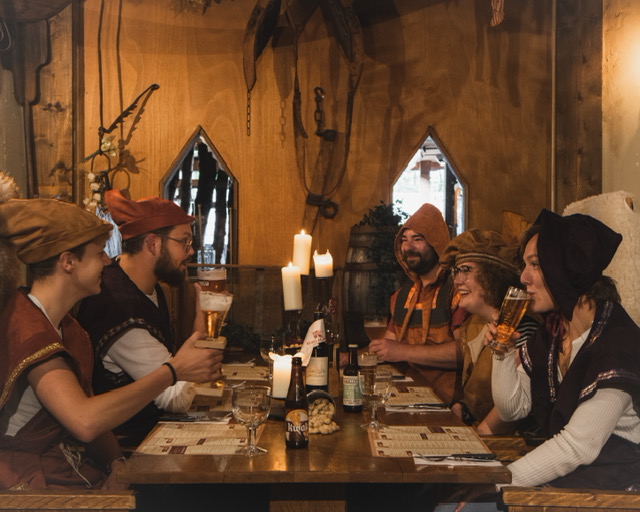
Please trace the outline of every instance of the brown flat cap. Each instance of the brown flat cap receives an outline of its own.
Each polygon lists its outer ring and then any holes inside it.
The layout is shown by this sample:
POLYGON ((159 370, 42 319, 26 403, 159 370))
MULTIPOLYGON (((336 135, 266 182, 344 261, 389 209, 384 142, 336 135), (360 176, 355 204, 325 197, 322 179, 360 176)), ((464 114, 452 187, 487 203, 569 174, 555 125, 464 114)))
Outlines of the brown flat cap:
POLYGON ((517 272, 514 263, 517 250, 516 246, 507 244, 502 235, 498 232, 490 230, 470 229, 453 238, 441 256, 440 265, 448 268, 468 261, 481 262, 498 266, 510 271, 517 272))
POLYGON ((105 192, 105 201, 113 219, 118 226, 123 239, 127 240, 164 227, 191 223, 196 219, 189 215, 179 206, 169 200, 156 197, 143 198, 137 201, 130 200, 123 196, 121 190, 114 189, 105 192))
POLYGON ((112 225, 74 204, 54 199, 12 199, 0 205, 0 236, 11 241, 16 248, 19 259, 27 264, 37 263, 58 255, 65 251, 83 244, 111 231, 112 225))

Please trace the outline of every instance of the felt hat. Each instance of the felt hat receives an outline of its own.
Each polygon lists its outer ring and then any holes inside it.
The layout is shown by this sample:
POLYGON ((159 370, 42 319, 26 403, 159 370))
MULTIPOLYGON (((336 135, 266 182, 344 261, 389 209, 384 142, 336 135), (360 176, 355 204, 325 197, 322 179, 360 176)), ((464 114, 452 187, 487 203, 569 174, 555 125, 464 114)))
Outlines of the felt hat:
POLYGON ((196 219, 192 216, 187 214, 181 207, 169 200, 156 197, 145 198, 135 201, 126 198, 118 188, 105 192, 105 202, 113 219, 117 225, 124 240, 130 239, 165 227, 191 223, 196 219))
POLYGON ((111 231, 112 225, 74 204, 54 199, 12 199, 0 205, 0 236, 11 241, 15 247, 19 259, 27 264, 37 263, 48 259, 92 240, 111 231))
POLYGON ((588 292, 598 280, 611 261, 623 237, 600 221, 588 215, 576 214, 563 217, 544 208, 534 223, 540 226, 537 244, 538 259, 547 285, 561 312, 567 319, 571 320, 574 308, 580 296, 588 292))
POLYGON ((513 272, 518 272, 514 263, 517 247, 508 244, 499 232, 490 230, 470 229, 453 238, 441 255, 440 265, 447 268, 467 262, 480 262, 495 265, 513 272))

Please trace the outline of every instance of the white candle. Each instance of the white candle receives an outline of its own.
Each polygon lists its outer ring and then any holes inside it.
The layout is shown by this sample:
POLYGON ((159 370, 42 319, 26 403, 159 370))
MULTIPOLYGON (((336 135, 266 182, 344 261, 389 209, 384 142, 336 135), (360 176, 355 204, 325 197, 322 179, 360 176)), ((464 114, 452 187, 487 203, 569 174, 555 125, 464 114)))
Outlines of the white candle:
POLYGON ((293 265, 299 267, 301 275, 309 275, 312 236, 305 233, 303 229, 300 234, 294 235, 293 265))
POLYGON ((302 297, 301 284, 300 269, 290 263, 288 267, 283 267, 282 270, 283 295, 284 299, 284 310, 302 310, 302 297))
POLYGON ((333 262, 332 257, 329 251, 327 250, 326 254, 319 254, 315 250, 313 257, 315 269, 315 273, 316 277, 320 278, 329 277, 333 276, 333 262))
POLYGON ((272 392, 272 397, 277 398, 286 398, 289 386, 291 375, 292 355, 288 354, 287 355, 269 354, 273 361, 272 392))

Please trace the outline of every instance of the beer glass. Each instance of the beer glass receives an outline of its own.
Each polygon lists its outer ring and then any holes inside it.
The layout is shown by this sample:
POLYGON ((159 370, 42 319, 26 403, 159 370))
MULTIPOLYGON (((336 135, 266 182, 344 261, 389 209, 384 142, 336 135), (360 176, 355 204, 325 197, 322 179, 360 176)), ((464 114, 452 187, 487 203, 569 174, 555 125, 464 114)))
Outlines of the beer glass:
POLYGON ((233 388, 232 403, 232 410, 235 420, 247 428, 247 445, 237 452, 249 456, 254 456, 267 453, 266 449, 257 446, 256 441, 256 432, 258 427, 267 419, 270 409, 269 386, 251 385, 249 386, 241 386, 233 388))
POLYGON ((511 286, 507 291, 501 307, 497 324, 497 334, 495 339, 491 342, 490 346, 494 354, 497 359, 503 359, 508 351, 509 351, 515 346, 511 336, 520 322, 530 300, 530 296, 526 291, 516 287, 511 286))
POLYGON ((200 291, 200 306, 204 316, 206 328, 206 335, 208 340, 216 339, 220 337, 220 332, 226 315, 230 308, 233 299, 233 295, 226 293, 217 293, 205 291, 200 291))
POLYGON ((364 329, 366 334, 370 340, 379 339, 383 337, 387 329, 388 322, 386 317, 382 315, 366 315, 364 318, 364 329))
POLYGON ((358 383, 363 398, 371 403, 371 422, 361 425, 363 429, 380 430, 386 426, 379 422, 376 417, 377 408, 379 404, 383 405, 390 396, 392 389, 392 373, 387 370, 377 370, 373 372, 360 370, 358 373, 358 383))

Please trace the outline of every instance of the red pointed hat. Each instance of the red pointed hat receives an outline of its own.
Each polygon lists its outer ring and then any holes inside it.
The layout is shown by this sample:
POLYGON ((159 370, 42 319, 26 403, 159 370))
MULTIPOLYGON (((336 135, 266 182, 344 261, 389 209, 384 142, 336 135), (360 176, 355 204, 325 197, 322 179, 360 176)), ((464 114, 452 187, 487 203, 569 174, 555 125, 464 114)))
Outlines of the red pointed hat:
POLYGON ((169 200, 156 197, 143 198, 135 201, 126 198, 118 188, 105 192, 105 201, 113 219, 117 225, 124 240, 130 239, 165 227, 184 224, 190 224, 196 219, 192 216, 187 214, 181 207, 169 200))

